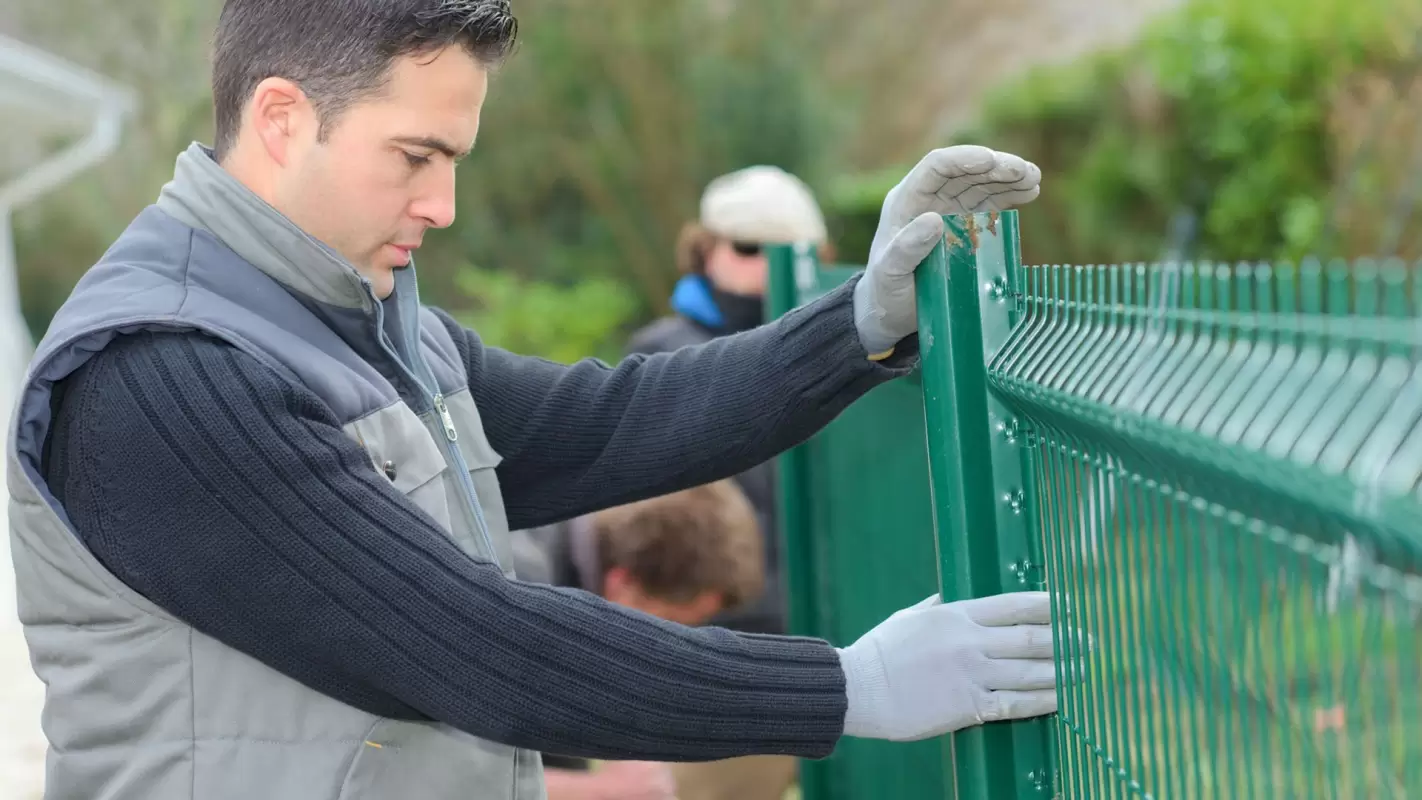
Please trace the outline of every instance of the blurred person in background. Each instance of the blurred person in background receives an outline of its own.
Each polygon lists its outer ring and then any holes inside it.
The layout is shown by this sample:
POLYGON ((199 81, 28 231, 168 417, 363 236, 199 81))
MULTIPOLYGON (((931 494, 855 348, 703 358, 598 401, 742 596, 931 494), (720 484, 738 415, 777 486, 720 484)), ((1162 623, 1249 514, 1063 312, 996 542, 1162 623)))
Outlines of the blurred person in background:
MULTIPOLYGON (((672 351, 757 327, 765 322, 765 292, 770 273, 765 247, 774 243, 807 242, 815 244, 823 261, 833 257, 822 213, 806 182, 775 166, 756 165, 712 179, 702 192, 698 219, 685 224, 677 241, 677 268, 683 274, 671 296, 671 313, 632 334, 626 351, 633 355, 672 351)), ((757 602, 714 619, 715 624, 755 634, 783 634, 788 630, 784 584, 779 573, 779 527, 776 521, 775 464, 765 461, 734 477, 752 502, 765 534, 766 589, 757 602)))
POLYGON ((34 669, 46 684, 47 800, 294 800, 319 796, 347 800, 537 800, 545 795, 540 751, 604 760, 705 761, 757 754, 826 758, 844 736, 913 741, 993 720, 1039 716, 1057 709, 1048 594, 1025 591, 947 603, 935 595, 890 616, 851 644, 687 626, 626 608, 586 591, 518 580, 508 533, 733 476, 807 439, 875 386, 911 374, 918 360, 913 271, 944 235, 943 215, 1012 208, 1037 197, 1041 172, 1021 157, 971 145, 931 150, 887 196, 866 269, 835 290, 767 325, 669 353, 566 365, 506 352, 419 299, 412 257, 429 231, 454 224, 456 166, 475 144, 491 73, 513 49, 518 25, 507 0, 225 0, 214 39, 212 72, 216 141, 179 153, 172 178, 76 285, 40 342, 20 391, 5 459, 18 606, 34 669))
MULTIPOLYGON (((764 589, 762 533, 752 506, 734 481, 724 480, 609 509, 535 530, 514 532, 526 542, 525 558, 515 557, 520 579, 578 588, 599 595, 616 604, 684 625, 702 625, 721 611, 739 608, 758 598, 764 589)), ((675 777, 677 766, 650 762, 609 762, 592 771, 588 761, 544 753, 549 800, 685 800, 705 795, 707 786, 675 777)), ((785 756, 749 756, 707 764, 720 766, 726 797, 779 799, 794 779, 796 760, 785 756)))
MULTIPOLYGON (((632 334, 626 351, 631 355, 672 351, 757 327, 766 321, 764 300, 768 282, 767 244, 809 242, 816 246, 823 261, 833 258, 823 215, 809 187, 797 177, 775 166, 755 165, 713 179, 701 193, 698 219, 685 223, 678 237, 675 265, 682 274, 670 299, 671 315, 658 319, 632 334)), ((788 632, 786 599, 780 569, 774 464, 766 461, 734 476, 754 506, 764 532, 767 589, 756 603, 716 617, 713 623, 749 633, 782 634, 788 632)))
MULTIPOLYGON (((626 350, 631 355, 671 351, 752 329, 765 323, 769 265, 766 247, 773 244, 806 242, 816 247, 821 262, 834 258, 823 214, 809 187, 800 178, 772 165, 754 165, 717 177, 703 189, 697 219, 687 222, 679 233, 674 261, 682 274, 670 299, 672 314, 654 321, 633 334, 626 350)), ((788 633, 788 611, 782 576, 774 462, 768 460, 734 476, 753 506, 764 535, 762 556, 766 587, 756 601, 716 614, 707 622, 747 633, 780 634, 788 633)), ((680 800, 778 799, 795 779, 795 760, 770 757, 676 764, 680 800)))
POLYGON ((823 215, 809 187, 797 177, 775 166, 755 165, 715 178, 702 190, 698 218, 685 224, 679 234, 675 256, 677 268, 682 274, 669 301, 673 314, 650 323, 632 336, 627 350, 634 353, 653 353, 708 341, 715 337, 751 329, 765 323, 764 299, 768 284, 767 245, 808 241, 818 248, 821 261, 833 259, 823 215))

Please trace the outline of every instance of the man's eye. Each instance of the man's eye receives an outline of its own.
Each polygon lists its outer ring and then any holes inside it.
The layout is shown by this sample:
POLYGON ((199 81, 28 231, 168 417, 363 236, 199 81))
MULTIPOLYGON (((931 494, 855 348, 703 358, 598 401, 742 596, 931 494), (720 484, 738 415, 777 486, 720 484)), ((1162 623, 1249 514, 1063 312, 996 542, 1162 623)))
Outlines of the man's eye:
POLYGON ((419 156, 408 152, 404 152, 405 159, 412 168, 417 168, 430 164, 430 158, 426 156, 419 156))

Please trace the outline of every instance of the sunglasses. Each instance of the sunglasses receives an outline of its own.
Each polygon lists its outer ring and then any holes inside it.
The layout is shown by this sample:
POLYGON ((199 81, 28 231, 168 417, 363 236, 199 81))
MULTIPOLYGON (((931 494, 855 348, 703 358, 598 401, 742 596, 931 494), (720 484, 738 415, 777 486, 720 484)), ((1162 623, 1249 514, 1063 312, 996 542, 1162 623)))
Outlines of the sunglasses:
POLYGON ((731 246, 734 252, 743 257, 751 257, 759 255, 762 251, 762 246, 760 243, 740 241, 732 241, 731 246))

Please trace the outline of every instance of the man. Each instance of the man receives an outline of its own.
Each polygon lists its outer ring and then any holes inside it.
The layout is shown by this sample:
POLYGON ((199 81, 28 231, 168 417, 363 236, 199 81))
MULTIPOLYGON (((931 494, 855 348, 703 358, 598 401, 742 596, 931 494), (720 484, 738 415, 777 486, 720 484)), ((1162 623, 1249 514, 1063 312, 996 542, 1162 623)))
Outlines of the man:
MULTIPOLYGON (((739 608, 764 592, 763 536, 751 504, 733 481, 724 480, 617 507, 535 530, 515 532, 515 540, 527 545, 525 559, 515 558, 520 578, 584 589, 622 606, 686 625, 702 625, 722 610, 739 608)), ((586 760, 544 756, 549 800, 652 800, 675 797, 682 800, 716 792, 742 799, 765 796, 778 800, 796 776, 795 759, 773 755, 751 756, 693 766, 721 768, 711 776, 716 784, 702 778, 676 779, 667 765, 645 762, 613 762, 590 772, 586 760)))
MULTIPOLYGON (((702 192, 698 219, 683 226, 677 245, 676 262, 682 274, 670 299, 673 314, 654 321, 635 333, 629 341, 628 354, 650 354, 674 350, 757 327, 765 321, 764 298, 768 281, 768 260, 764 246, 773 243, 807 242, 818 246, 823 257, 830 253, 824 218, 809 188, 798 178, 778 168, 758 164, 713 179, 702 192)), ((767 589, 755 603, 711 620, 716 624, 744 632, 782 634, 788 632, 786 599, 780 577, 779 542, 773 462, 754 465, 734 477, 756 508, 764 532, 767 589)))
POLYGON ((501 352, 418 299, 411 256, 428 230, 453 223, 455 165, 475 142, 489 71, 511 48, 517 27, 506 0, 227 0, 214 44, 215 148, 189 147, 154 205, 142 211, 71 293, 38 348, 18 401, 6 471, 19 609, 36 671, 46 683, 47 797, 88 799, 541 798, 539 751, 602 759, 688 761, 767 753, 823 758, 843 735, 911 740, 990 720, 1044 714, 1056 709, 1046 595, 1018 593, 946 605, 933 598, 896 614, 851 645, 681 626, 628 611, 586 592, 528 584, 509 574, 509 532, 727 477, 805 439, 871 387, 908 373, 915 360, 912 269, 943 233, 942 212, 1008 207, 1036 197, 1040 173, 1021 159, 982 148, 935 150, 887 198, 877 243, 863 277, 768 327, 670 354, 567 366, 501 352))

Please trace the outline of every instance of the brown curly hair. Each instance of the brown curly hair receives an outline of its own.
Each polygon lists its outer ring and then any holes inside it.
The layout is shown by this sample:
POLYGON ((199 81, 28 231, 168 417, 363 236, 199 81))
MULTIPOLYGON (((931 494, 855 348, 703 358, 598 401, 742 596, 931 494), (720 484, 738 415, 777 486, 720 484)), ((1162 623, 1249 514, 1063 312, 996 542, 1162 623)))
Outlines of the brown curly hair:
POLYGON ((763 534, 750 501, 733 481, 721 481, 597 512, 591 518, 602 574, 615 567, 625 568, 647 594, 669 602, 690 602, 707 591, 721 594, 725 609, 754 601, 765 590, 763 534))

